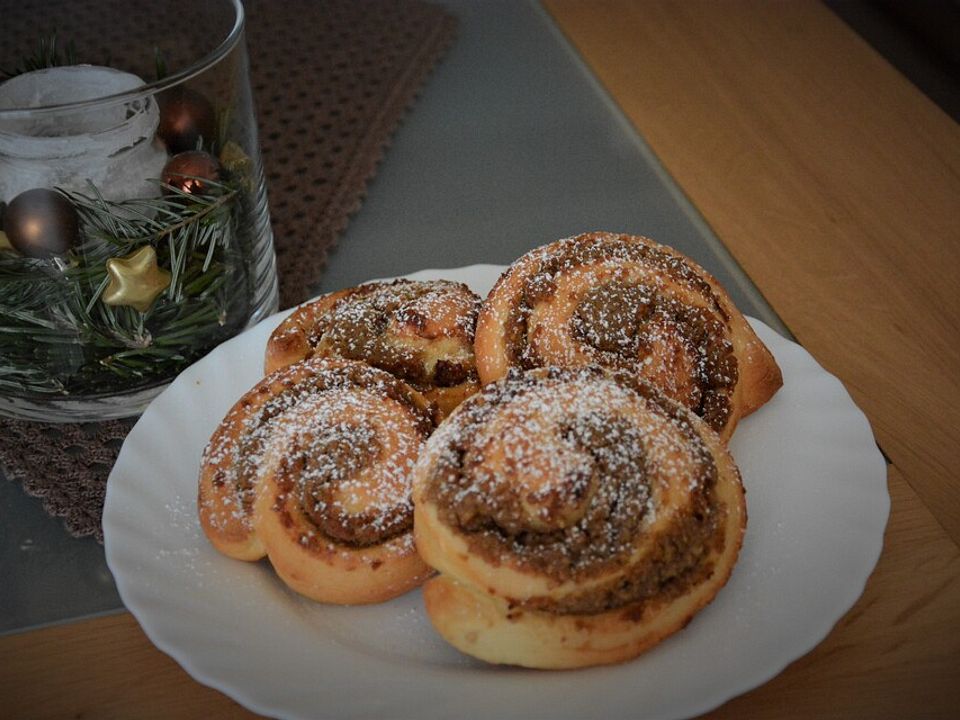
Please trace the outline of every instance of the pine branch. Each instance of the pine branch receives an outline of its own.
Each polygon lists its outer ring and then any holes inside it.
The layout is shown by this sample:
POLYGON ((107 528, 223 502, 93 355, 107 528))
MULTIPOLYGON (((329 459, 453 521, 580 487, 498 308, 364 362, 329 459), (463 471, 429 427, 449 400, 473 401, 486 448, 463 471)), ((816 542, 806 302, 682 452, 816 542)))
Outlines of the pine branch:
POLYGON ((58 46, 58 37, 56 31, 48 37, 41 37, 33 54, 22 59, 21 64, 11 69, 0 68, 0 76, 5 80, 27 72, 52 67, 77 64, 76 50, 72 40, 67 43, 62 55, 58 46))
POLYGON ((207 183, 208 192, 200 196, 174 192, 154 198, 110 202, 91 186, 88 193, 60 192, 73 204, 80 220, 82 240, 67 257, 68 263, 63 272, 50 263, 0 252, 0 392, 12 395, 35 394, 79 395, 129 389, 132 385, 152 383, 168 379, 234 332, 247 316, 248 279, 240 256, 237 190, 226 183, 207 183), (145 314, 126 306, 108 306, 101 299, 108 282, 106 260, 126 256, 146 244, 154 246, 159 264, 171 273, 171 284, 145 314))

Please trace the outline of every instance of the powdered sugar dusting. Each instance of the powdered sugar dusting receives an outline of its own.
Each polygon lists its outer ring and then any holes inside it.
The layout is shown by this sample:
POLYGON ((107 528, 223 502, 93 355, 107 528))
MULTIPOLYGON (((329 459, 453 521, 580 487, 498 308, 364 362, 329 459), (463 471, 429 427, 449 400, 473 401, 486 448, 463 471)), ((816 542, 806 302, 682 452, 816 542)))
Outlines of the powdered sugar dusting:
POLYGON ((593 233, 561 240, 528 253, 510 268, 511 282, 503 282, 488 302, 508 304, 504 330, 507 356, 511 365, 527 369, 549 365, 577 365, 594 364, 635 372, 701 416, 719 432, 730 419, 730 403, 738 378, 738 363, 730 340, 728 309, 698 268, 681 256, 644 238, 606 233, 593 233))
POLYGON ((480 300, 465 284, 439 280, 422 282, 400 280, 387 283, 371 283, 358 286, 337 299, 310 329, 308 342, 318 356, 347 358, 369 363, 420 387, 429 386, 450 387, 475 376, 473 341, 480 300))
POLYGON ((506 553, 518 563, 559 579, 591 576, 631 561, 653 526, 671 522, 676 507, 689 508, 691 499, 707 490, 715 472, 711 457, 685 411, 631 376, 610 374, 595 367, 572 369, 549 368, 525 373, 514 372, 465 403, 429 440, 429 461, 433 463, 427 495, 437 505, 445 523, 468 538, 472 548, 492 560, 506 553))
POLYGON ((204 451, 203 466, 215 468, 213 485, 220 490, 205 500, 213 528, 238 522, 252 532, 254 502, 260 489, 259 475, 268 467, 277 473, 311 525, 300 541, 306 544, 320 540, 362 546, 409 529, 412 519, 409 473, 422 443, 432 428, 428 406, 416 393, 388 373, 357 363, 316 359, 283 369, 263 380, 233 407, 204 451))
POLYGON ((333 391, 323 392, 296 406, 279 418, 270 450, 284 455, 279 471, 282 489, 296 499, 298 514, 308 527, 301 539, 302 544, 309 545, 313 539, 328 538, 354 545, 373 544, 410 529, 412 523, 411 470, 426 437, 402 410, 374 392, 359 390, 349 394, 333 391))

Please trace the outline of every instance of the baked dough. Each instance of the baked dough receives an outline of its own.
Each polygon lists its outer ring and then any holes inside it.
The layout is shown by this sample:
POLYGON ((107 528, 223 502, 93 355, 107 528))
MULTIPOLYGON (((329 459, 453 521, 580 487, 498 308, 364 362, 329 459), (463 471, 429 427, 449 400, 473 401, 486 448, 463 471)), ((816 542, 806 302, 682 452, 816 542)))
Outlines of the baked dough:
POLYGON ((297 309, 273 332, 268 342, 265 361, 265 372, 311 357, 337 357, 362 361, 389 372, 416 388, 435 404, 438 421, 479 388, 473 353, 473 340, 480 298, 464 284, 441 280, 425 281, 398 280, 391 282, 374 282, 328 294, 297 309))
POLYGON ((285 368, 269 375, 247 392, 232 406, 214 432, 204 450, 199 475, 198 508, 201 526, 210 542, 221 552, 236 559, 254 561, 265 556, 266 551, 253 526, 253 507, 259 485, 259 461, 278 417, 283 411, 316 389, 316 364, 285 368))
POLYGON ((634 372, 704 418, 727 441, 732 435, 738 421, 765 403, 782 384, 781 372, 774 359, 720 285, 709 273, 681 253, 643 237, 603 232, 593 232, 554 242, 523 255, 503 274, 483 304, 478 321, 475 345, 478 374, 483 384, 502 378, 510 368, 528 369, 547 365, 570 366, 593 364, 634 372))
POLYGON ((279 576, 294 590, 317 601, 345 604, 381 602, 404 593, 421 583, 431 572, 415 552, 412 533, 411 470, 424 442, 433 429, 428 403, 419 393, 384 371, 351 361, 313 360, 324 380, 323 389, 285 413, 279 432, 266 450, 261 465, 261 489, 255 505, 254 525, 279 576))
POLYGON ((239 401, 215 434, 201 470, 200 503, 201 524, 216 548, 239 559, 253 560, 266 555, 281 579, 295 591, 318 601, 346 604, 379 602, 400 595, 420 584, 431 572, 416 553, 412 532, 411 470, 421 448, 434 427, 430 404, 415 390, 388 373, 357 362, 318 358, 283 368, 264 379, 239 401), (212 482, 219 471, 221 483, 212 482))
POLYGON ((457 649, 486 661, 538 668, 571 668, 618 662, 632 658, 686 625, 727 582, 739 552, 746 523, 745 496, 738 471, 722 440, 700 418, 633 374, 590 366, 513 371, 463 403, 430 438, 414 471, 415 535, 420 556, 441 574, 424 585, 425 608, 438 632, 457 649))

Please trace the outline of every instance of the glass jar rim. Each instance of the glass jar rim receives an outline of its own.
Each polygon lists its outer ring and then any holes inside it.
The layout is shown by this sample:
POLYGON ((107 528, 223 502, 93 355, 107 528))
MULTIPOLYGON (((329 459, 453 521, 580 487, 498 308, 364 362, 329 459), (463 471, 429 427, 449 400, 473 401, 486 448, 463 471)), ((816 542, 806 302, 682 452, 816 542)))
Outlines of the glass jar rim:
POLYGON ((79 101, 25 108, 14 108, 0 109, 0 120, 20 118, 33 115, 81 110, 103 105, 111 105, 134 100, 149 95, 153 95, 183 83, 219 63, 238 43, 242 35, 245 22, 245 13, 241 0, 226 0, 234 8, 234 24, 222 42, 212 51, 184 69, 158 80, 118 93, 79 101))

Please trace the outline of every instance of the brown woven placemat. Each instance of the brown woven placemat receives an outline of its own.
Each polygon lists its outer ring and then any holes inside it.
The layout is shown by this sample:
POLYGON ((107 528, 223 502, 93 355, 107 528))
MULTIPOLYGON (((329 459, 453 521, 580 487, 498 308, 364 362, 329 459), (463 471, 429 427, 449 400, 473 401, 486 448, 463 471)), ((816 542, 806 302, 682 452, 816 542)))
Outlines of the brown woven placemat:
MULTIPOLYGON (((416 0, 287 0, 283 2, 247 1, 247 40, 277 256, 282 308, 307 300, 310 288, 319 280, 328 252, 358 208, 397 125, 436 62, 454 40, 456 21, 442 9, 416 0)), ((93 536, 102 543, 101 517, 107 477, 133 420, 67 425, 5 420, 0 420, 0 462, 8 479, 20 481, 28 494, 41 498, 48 514, 61 518, 68 532, 77 537, 93 536)), ((92 6, 89 2, 70 5, 74 9, 92 6)))

